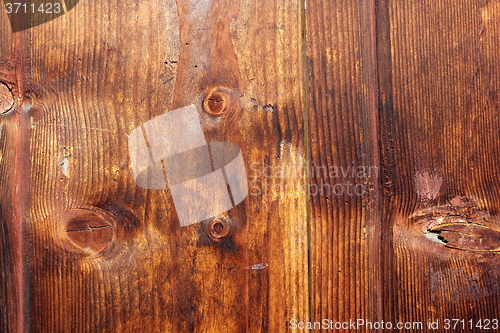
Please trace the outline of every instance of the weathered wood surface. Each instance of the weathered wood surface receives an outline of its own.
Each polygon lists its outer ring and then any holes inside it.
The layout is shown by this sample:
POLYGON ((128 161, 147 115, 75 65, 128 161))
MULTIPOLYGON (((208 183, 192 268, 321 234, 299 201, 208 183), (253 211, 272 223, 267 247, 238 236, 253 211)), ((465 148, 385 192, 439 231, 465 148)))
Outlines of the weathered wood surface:
POLYGON ((379 166, 377 92, 374 30, 375 24, 373 1, 324 1, 307 5, 307 42, 309 97, 309 132, 311 155, 311 224, 313 320, 326 318, 341 321, 360 318, 375 320, 380 314, 382 287, 380 277, 383 269, 380 248, 381 225, 379 203, 379 166))
POLYGON ((500 3, 492 0, 426 1, 368 0, 307 2, 278 0, 270 1, 226 0, 110 1, 82 1, 65 15, 37 27, 12 34, 6 14, 0 15, 1 200, 0 211, 0 305, 0 332, 288 332, 291 319, 305 321, 361 319, 396 322, 459 319, 493 319, 499 317, 498 205, 498 121, 500 3), (136 127, 161 114, 191 104, 197 105, 207 140, 235 142, 243 149, 250 192, 245 202, 216 219, 180 228, 169 190, 147 190, 136 186, 131 169, 126 136, 136 127))
MULTIPOLYGON (((498 101, 499 79, 500 3, 496 1, 462 1, 389 1, 380 4, 381 37, 385 35, 385 47, 391 50, 390 57, 383 60, 380 67, 381 124, 385 195, 384 200, 384 219, 393 225, 395 255, 392 264, 396 273, 392 291, 397 319, 414 320, 418 318, 433 319, 456 318, 465 320, 496 319, 500 316, 499 262, 498 252, 491 251, 489 238, 499 227, 499 152, 497 143, 500 136, 500 129, 498 101), (428 239, 425 235, 442 236, 442 241, 428 239), (472 227, 471 223, 482 225, 487 228, 472 227), (465 227, 459 228, 464 221, 465 227)), ((463 332, 480 332, 478 328, 468 329, 463 332)), ((498 247, 498 237, 494 242, 498 247)))
POLYGON ((308 317, 307 239, 306 196, 301 185, 306 181, 301 167, 286 179, 268 180, 262 173, 264 166, 292 168, 305 163, 302 110, 301 19, 299 1, 201 1, 82 1, 66 15, 40 26, 11 35, 6 16, 2 14, 1 46, 3 82, 30 92, 30 105, 23 109, 18 106, 2 119, 2 292, 2 332, 252 332, 285 331, 289 317, 308 317), (229 94, 232 117, 202 116, 203 126, 209 140, 227 141, 241 144, 247 166, 254 162, 255 171, 247 170, 249 176, 261 182, 286 183, 291 194, 249 195, 245 202, 222 217, 231 234, 221 239, 209 221, 181 228, 176 218, 168 191, 145 190, 137 187, 131 174, 126 135, 145 121, 176 108, 194 103, 200 106, 210 89, 219 87, 229 94), (25 67, 12 67, 22 58, 25 67))
MULTIPOLYGON (((16 157, 15 136, 18 126, 15 118, 2 119, 1 153, 0 166, 2 177, 0 184, 2 196, 2 203, 0 207, 0 233, 1 237, 0 256, 1 263, 0 268, 0 303, 8 306, 2 306, 0 312, 0 331, 6 332, 17 325, 17 323, 23 321, 19 310, 22 305, 17 288, 20 281, 15 273, 19 269, 20 257, 19 247, 15 247, 18 242, 17 215, 16 207, 14 206, 17 162, 16 157)), ((12 109, 12 103, 5 100, 16 101, 17 90, 13 91, 13 84, 16 80, 15 71, 14 37, 10 32, 10 24, 2 16, 0 39, 0 70, 2 95, 2 100, 0 112, 5 112, 12 109)))
MULTIPOLYGON (((500 6, 496 1, 385 1, 321 1, 307 6, 308 65, 310 97, 310 139, 312 166, 379 166, 379 178, 370 182, 372 193, 360 197, 336 196, 320 196, 311 200, 313 315, 315 319, 333 317, 342 321, 360 317, 371 320, 423 322, 440 320, 440 330, 444 329, 445 319, 461 318, 458 331, 479 332, 477 327, 470 327, 469 319, 476 325, 480 319, 499 319, 498 258, 498 153, 499 123, 498 119, 499 59, 498 54, 500 6), (373 94, 379 97, 374 105, 373 94)), ((348 180, 317 173, 312 183, 334 185, 348 180)), ((353 184, 361 180, 349 178, 353 184)))

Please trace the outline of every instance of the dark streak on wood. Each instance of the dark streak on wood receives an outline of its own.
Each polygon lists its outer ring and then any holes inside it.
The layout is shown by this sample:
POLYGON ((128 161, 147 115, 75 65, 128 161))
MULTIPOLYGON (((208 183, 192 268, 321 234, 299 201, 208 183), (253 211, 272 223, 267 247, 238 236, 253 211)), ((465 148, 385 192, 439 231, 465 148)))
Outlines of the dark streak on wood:
MULTIPOLYGON (((377 0, 369 0, 362 7, 361 15, 366 20, 361 20, 362 26, 368 28, 369 33, 364 36, 361 40, 361 49, 364 56, 363 61, 365 64, 364 76, 368 82, 368 91, 367 93, 369 113, 367 117, 367 123, 365 131, 371 142, 371 148, 367 143, 367 150, 371 150, 371 162, 373 166, 380 167, 380 137, 379 133, 380 129, 379 122, 380 115, 379 108, 379 87, 376 79, 378 75, 378 43, 377 45, 378 28, 377 24, 379 16, 377 10, 377 0)), ((385 295, 387 287, 386 271, 389 266, 386 262, 388 257, 388 252, 391 248, 384 243, 384 240, 391 236, 390 229, 384 227, 381 214, 382 200, 381 202, 380 179, 375 179, 372 184, 371 192, 369 198, 372 209, 371 220, 368 226, 373 232, 375 236, 370 245, 370 251, 372 254, 370 261, 377 264, 371 267, 370 270, 375 272, 376 287, 373 291, 376 307, 376 318, 380 321, 390 319, 385 316, 384 309, 387 305, 384 304, 385 295)))
MULTIPOLYGON (((2 263, 0 266, 0 303, 7 305, 0 308, 0 331, 5 332, 13 332, 18 333, 17 326, 19 321, 17 316, 20 312, 18 308, 18 294, 16 282, 16 276, 14 273, 16 266, 15 260, 17 255, 15 252, 16 245, 14 229, 14 212, 13 205, 15 192, 11 189, 15 186, 16 153, 11 141, 12 133, 16 127, 13 125, 12 112, 0 118, 1 125, 0 148, 2 158, 0 161, 0 168, 2 175, 2 180, 0 183, 0 191, 2 195, 0 203, 0 259, 2 263)), ((13 90, 13 96, 16 94, 15 89, 15 68, 13 60, 13 42, 10 25, 6 19, 0 21, 0 81, 8 84, 9 88, 13 90)))
POLYGON ((16 133, 13 139, 17 160, 15 161, 16 167, 16 172, 14 177, 16 186, 11 190, 15 191, 14 198, 14 232, 16 239, 14 243, 14 270, 16 278, 17 308, 17 321, 16 330, 18 333, 25 332, 29 324, 29 316, 26 291, 27 280, 25 266, 26 244, 26 217, 28 213, 30 201, 29 192, 30 148, 29 113, 31 106, 31 101, 26 98, 25 92, 27 85, 25 81, 26 69, 28 66, 25 59, 26 49, 29 42, 30 33, 21 32, 14 35, 14 56, 17 93, 14 112, 15 112, 16 133))

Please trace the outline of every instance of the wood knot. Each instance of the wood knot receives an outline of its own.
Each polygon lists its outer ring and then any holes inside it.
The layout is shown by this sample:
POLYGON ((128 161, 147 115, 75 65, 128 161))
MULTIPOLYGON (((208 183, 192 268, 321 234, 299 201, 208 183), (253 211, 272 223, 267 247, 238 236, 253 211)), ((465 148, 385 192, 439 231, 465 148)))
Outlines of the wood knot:
POLYGON ((228 90, 224 88, 214 88, 208 92, 205 97, 203 101, 203 107, 206 112, 212 115, 217 116, 221 116, 226 114, 230 110, 232 103, 233 98, 233 94, 228 90))
POLYGON ((115 222, 111 215, 99 209, 75 209, 66 212, 64 221, 65 221, 64 231, 67 238, 73 247, 79 252, 90 255, 95 255, 103 252, 110 248, 114 242, 116 233, 115 222))
POLYGON ((226 237, 230 235, 231 229, 229 224, 227 221, 220 219, 214 219, 208 223, 208 234, 210 238, 214 241, 219 241, 226 237))
POLYGON ((440 241, 448 247, 464 250, 477 251, 500 251, 500 230, 492 228, 488 226, 468 221, 464 221, 462 222, 455 222, 439 224, 429 229, 429 232, 435 234, 440 241))
POLYGON ((415 225, 419 226, 424 235, 430 239, 449 248, 480 252, 496 252, 500 251, 500 219, 475 205, 474 201, 466 198, 456 197, 450 201, 449 205, 427 208, 414 213, 409 217, 415 225))
POLYGON ((0 114, 4 114, 8 112, 13 108, 14 104, 14 98, 12 92, 6 84, 2 82, 0 82, 0 114))

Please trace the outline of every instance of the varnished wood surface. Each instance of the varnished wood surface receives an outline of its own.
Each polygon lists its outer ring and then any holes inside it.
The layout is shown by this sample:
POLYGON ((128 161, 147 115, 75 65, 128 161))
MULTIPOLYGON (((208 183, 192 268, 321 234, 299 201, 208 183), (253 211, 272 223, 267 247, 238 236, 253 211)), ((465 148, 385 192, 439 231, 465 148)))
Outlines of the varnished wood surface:
MULTIPOLYGON (((373 188, 376 199, 369 195, 358 198, 333 197, 311 199, 311 212, 314 301, 312 306, 315 319, 330 316, 344 320, 361 316, 394 322, 423 322, 427 332, 426 321, 440 320, 440 330, 444 329, 444 320, 454 318, 478 324, 479 319, 498 319, 498 253, 489 245, 498 228, 498 149, 496 143, 499 137, 498 108, 498 1, 362 1, 356 2, 330 1, 308 6, 308 56, 311 125, 311 157, 314 164, 333 166, 344 165, 379 165, 379 188, 373 188), (373 64, 368 57, 375 52, 377 73, 370 72, 373 64), (379 96, 374 110, 370 98, 373 91, 379 96)), ((340 179, 324 176, 310 181, 335 183, 340 179)), ((466 332, 478 332, 479 328, 467 325, 456 329, 466 332)))
MULTIPOLYGON (((244 203, 220 218, 232 230, 223 240, 213 240, 210 221, 180 229, 168 191, 143 190, 137 187, 131 174, 126 135, 145 121, 176 108, 191 104, 201 105, 210 89, 220 87, 230 95, 231 117, 203 116, 203 126, 209 140, 236 142, 243 149, 246 165, 254 163, 259 172, 266 166, 291 168, 305 163, 302 111, 301 22, 298 2, 155 1, 83 2, 61 18, 13 35, 9 32, 6 17, 2 15, 2 69, 14 77, 1 78, 16 88, 15 49, 21 47, 27 52, 21 55, 30 63, 19 75, 32 90, 30 107, 12 112, 3 118, 3 227, 2 258, 2 298, 9 306, 2 309, 2 331, 17 332, 251 332, 285 331, 290 316, 306 317, 308 313, 307 239, 306 196, 301 189, 305 179, 300 172, 278 181, 295 190, 293 194, 250 195, 244 203), (22 174, 29 180, 29 186, 23 187, 22 200, 14 192, 22 174), (26 140, 26 154, 20 152, 20 138, 26 140), (19 127, 20 118, 28 121, 29 126, 19 127), (23 209, 16 206, 25 200, 30 203, 23 209)), ((248 169, 249 176, 266 181, 263 176, 248 169)))
POLYGON ((375 22, 373 1, 325 1, 308 7, 307 14, 307 47, 310 100, 308 111, 310 119, 311 179, 311 191, 312 269, 313 319, 330 318, 341 321, 359 318, 379 318, 382 290, 379 286, 383 259, 380 254, 381 235, 379 200, 379 157, 378 144, 377 85, 374 79, 376 71, 374 33, 373 29, 375 22), (366 169, 366 177, 357 174, 366 169))
POLYGON ((12 34, 7 15, 0 15, 0 173, 0 261, 0 319, 1 332, 289 332, 292 318, 302 322, 323 320, 422 321, 452 318, 479 320, 498 318, 499 273, 497 245, 498 213, 499 66, 500 4, 494 0, 422 1, 375 0, 306 2, 298 1, 167 0, 121 1, 81 1, 68 13, 43 25, 12 34), (215 219, 180 228, 169 190, 147 190, 136 186, 130 166, 127 135, 136 127, 161 114, 191 104, 197 105, 207 140, 234 142, 241 146, 248 174, 249 194, 246 201, 215 219))
MULTIPOLYGON (((494 1, 441 1, 405 2, 391 1, 381 5, 386 14, 384 32, 391 45, 391 59, 381 66, 381 95, 384 103, 381 109, 384 160, 386 197, 383 204, 389 208, 384 218, 393 222, 395 253, 393 259, 398 283, 393 285, 393 295, 397 300, 396 313, 398 318, 457 318, 469 320, 490 319, 499 317, 499 268, 498 253, 487 249, 487 236, 498 228, 499 151, 497 144, 500 132, 498 116, 499 62, 497 45, 500 37, 499 3, 494 1), (465 222, 486 226, 482 231, 468 227, 449 234, 441 232, 442 241, 434 241, 424 236, 440 216, 455 216, 444 230, 453 230, 453 223, 465 222), (421 217, 430 211, 435 217, 421 217), (452 212, 442 213, 443 205, 448 210, 452 212)), ((463 332, 479 332, 478 328, 466 328, 463 332)))

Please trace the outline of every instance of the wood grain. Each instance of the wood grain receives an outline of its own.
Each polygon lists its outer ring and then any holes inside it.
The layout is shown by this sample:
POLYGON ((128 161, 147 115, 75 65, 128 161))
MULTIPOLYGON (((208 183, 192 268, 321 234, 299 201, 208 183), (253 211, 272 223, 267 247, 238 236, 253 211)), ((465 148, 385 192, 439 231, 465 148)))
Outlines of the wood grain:
MULTIPOLYGON (((314 175, 315 167, 374 165, 380 167, 380 179, 370 179, 371 191, 369 195, 358 197, 321 195, 311 196, 313 319, 334 318, 342 321, 357 318, 397 322, 439 320, 450 318, 470 320, 498 317, 498 259, 491 241, 497 227, 498 149, 493 143, 498 140, 497 66, 498 20, 498 3, 494 1, 437 1, 398 1, 322 2, 307 5, 307 19, 312 184, 336 186, 340 179, 321 172, 314 175), (378 95, 378 105, 373 106, 373 94, 378 95)), ((475 331, 476 328, 464 327, 463 331, 475 331)))
MULTIPOLYGON (((16 168, 16 150, 12 143, 16 135, 16 122, 13 109, 9 115, 3 115, 1 120, 0 155, 0 164, 2 179, 0 183, 2 196, 0 208, 0 233, 1 237, 0 256, 1 263, 0 270, 0 303, 5 305, 0 309, 0 331, 9 332, 19 332, 17 325, 23 320, 19 306, 21 296, 18 282, 16 278, 19 274, 20 263, 19 259, 20 253, 16 240, 15 212, 13 206, 15 195, 14 191, 16 168)), ((14 41, 10 32, 10 26, 7 20, 2 19, 0 27, 0 81, 12 91, 11 98, 15 100, 16 83, 13 46, 14 41)))
POLYGON ((312 295, 313 321, 320 321, 325 318, 340 322, 365 318, 372 320, 381 319, 382 281, 380 276, 384 266, 381 250, 381 233, 379 199, 379 169, 377 83, 374 79, 376 74, 376 50, 374 40, 375 10, 373 1, 323 1, 307 5, 307 43, 309 98, 311 169, 311 219, 312 295))
MULTIPOLYGON (((24 169, 30 182, 24 196, 30 204, 19 211, 26 221, 23 254, 26 273, 22 291, 30 302, 20 303, 15 291, 19 260, 2 266, 2 299, 14 305, 1 314, 7 331, 16 331, 51 332, 254 332, 285 331, 290 317, 308 316, 307 229, 304 165, 301 29, 299 2, 155 1, 84 1, 61 17, 20 34, 29 64, 24 71, 13 69, 24 81, 31 98, 31 105, 27 114, 26 153, 22 154, 14 142, 20 133, 15 124, 4 118, 5 133, 13 133, 2 137, 5 158, 2 170, 3 201, 12 204, 16 180, 17 158, 28 156, 24 169), (143 190, 134 183, 128 155, 127 134, 145 121, 179 107, 195 103, 199 108, 208 141, 226 141, 238 143, 243 150, 248 174, 258 181, 286 184, 291 193, 255 194, 248 197, 244 203, 219 218, 231 232, 224 236, 217 223, 209 221, 183 228, 179 226, 169 191, 143 190), (227 97, 227 116, 203 114, 203 103, 213 89, 227 97), (286 167, 291 173, 285 178, 268 179, 260 171, 269 166, 273 168, 286 167), (257 171, 249 169, 253 162, 257 171)), ((11 258, 9 243, 16 241, 14 213, 5 205, 2 228, 7 229, 2 246, 2 257, 11 258)), ((8 34, 7 18, 2 15, 2 58, 10 58, 8 34)), ((2 62, 2 69, 9 69, 8 62, 2 62)))
POLYGON ((165 226, 169 218, 164 202, 166 198, 163 192, 149 193, 136 187, 130 169, 126 136, 137 126, 169 108, 172 98, 173 82, 167 80, 176 72, 168 61, 178 55, 176 8, 174 3, 104 1, 80 3, 66 15, 31 30, 33 35, 29 50, 33 65, 29 79, 40 87, 31 117, 33 132, 31 139, 32 175, 41 175, 32 182, 30 218, 32 224, 30 269, 32 276, 29 292, 31 296, 31 330, 38 332, 100 332, 171 331, 173 314, 171 280, 172 260, 168 239, 156 226, 165 226), (86 250, 94 245, 91 237, 75 243, 66 230, 85 216, 91 215, 96 224, 103 220, 113 226, 114 239, 103 252, 95 254, 86 250))
MULTIPOLYGON (((500 2, 492 0, 352 1, 306 1, 195 0, 81 1, 69 12, 45 24, 12 34, 7 15, 0 15, 0 261, 0 316, 0 332, 289 332, 291 320, 306 321, 364 319, 374 321, 407 322, 457 318, 467 321, 499 317, 499 153, 498 146, 500 2), (234 142, 243 150, 250 192, 243 203, 216 218, 181 228, 170 191, 141 189, 134 181, 128 149, 128 133, 158 115, 192 104, 197 108, 207 141, 234 142)), ((475 332, 476 328, 464 327, 460 331, 475 332)))
MULTIPOLYGON (((173 275, 174 301, 174 331, 211 331, 244 332, 247 326, 246 320, 241 320, 248 315, 248 291, 247 287, 248 275, 248 264, 246 242, 246 227, 245 204, 243 203, 222 216, 217 217, 217 223, 227 229, 225 237, 213 238, 223 231, 217 232, 213 223, 208 222, 183 228, 171 228, 173 256, 175 271, 173 275)), ((206 112, 207 108, 203 108, 201 121, 208 141, 225 141, 237 143, 242 146, 241 133, 238 127, 240 108, 238 99, 240 95, 240 75, 237 60, 233 48, 230 27, 239 9, 239 1, 208 1, 204 2, 188 1, 177 1, 180 24, 180 54, 172 109, 194 104, 200 106, 210 99, 225 103, 224 112, 206 112), (212 98, 214 88, 219 91, 219 95, 212 98)), ((205 191, 213 191, 210 187, 205 191)))
MULTIPOLYGON (((386 14, 385 39, 390 39, 390 61, 386 61, 381 72, 381 95, 385 97, 380 116, 383 120, 380 133, 385 133, 382 142, 385 159, 387 197, 385 201, 387 214, 383 218, 394 222, 395 263, 399 283, 394 291, 398 301, 397 314, 399 319, 414 320, 421 318, 455 318, 468 319, 498 318, 498 254, 472 251, 471 236, 478 231, 461 229, 458 221, 446 228, 458 231, 462 249, 455 249, 454 239, 444 232, 441 236, 450 242, 447 247, 442 241, 426 238, 428 225, 441 218, 448 218, 441 207, 470 207, 481 213, 484 218, 476 219, 462 210, 457 210, 456 218, 467 223, 480 223, 495 227, 498 210, 498 147, 494 143, 499 139, 498 102, 499 79, 498 75, 499 3, 494 1, 435 1, 411 2, 387 1, 383 5, 386 14), (422 215, 418 224, 409 216, 422 215), (423 212, 434 214, 423 218, 423 212)), ((477 328, 468 327, 463 332, 476 332, 477 328)))
POLYGON ((25 82, 24 77, 31 64, 26 54, 26 42, 31 36, 27 33, 23 33, 13 36, 9 33, 10 27, 7 22, 2 20, 1 27, 3 32, 1 42, 0 62, 1 66, 0 79, 9 91, 5 91, 5 95, 11 94, 10 99, 11 106, 10 110, 5 109, 2 118, 2 176, 2 193, 4 197, 2 205, 2 234, 5 246, 2 251, 6 271, 2 275, 4 280, 2 282, 6 288, 2 298, 8 306, 3 315, 8 317, 3 324, 6 330, 16 332, 23 332, 27 326, 27 315, 26 310, 29 298, 27 296, 25 287, 28 282, 26 264, 27 249, 26 245, 28 222, 24 213, 29 206, 29 176, 29 132, 28 113, 32 102, 30 92, 33 88, 25 82))

